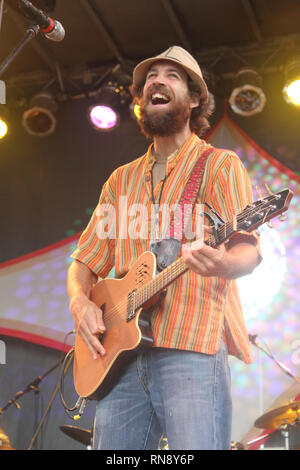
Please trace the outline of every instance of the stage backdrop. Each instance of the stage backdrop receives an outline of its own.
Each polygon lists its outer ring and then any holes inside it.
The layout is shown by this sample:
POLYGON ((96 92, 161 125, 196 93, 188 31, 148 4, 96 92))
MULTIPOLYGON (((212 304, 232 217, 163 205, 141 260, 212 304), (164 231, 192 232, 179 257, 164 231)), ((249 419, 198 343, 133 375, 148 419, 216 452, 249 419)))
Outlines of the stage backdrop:
MULTIPOLYGON (((261 228, 261 241, 264 260, 252 275, 239 280, 240 291, 249 333, 258 335, 258 341, 269 346, 274 356, 294 372, 300 374, 300 273, 298 266, 300 251, 299 224, 300 220, 300 178, 266 153, 259 147, 225 115, 207 137, 214 146, 234 150, 240 157, 252 178, 255 200, 267 194, 265 183, 274 193, 288 187, 293 190, 295 194, 285 221, 275 220, 273 229, 265 225, 261 228)), ((75 247, 78 236, 75 236, 21 258, 3 263, 0 267, 0 285, 1 305, 0 334, 16 337, 55 349, 61 349, 66 334, 74 328, 69 310, 66 283, 67 270, 71 261, 69 256, 75 247)), ((288 388, 293 385, 293 381, 288 377, 263 353, 253 347, 253 364, 247 366, 234 358, 231 359, 233 401, 234 405, 233 440, 240 440, 249 430, 254 422, 273 401, 288 388)), ((67 344, 73 344, 73 337, 69 336, 67 344)))

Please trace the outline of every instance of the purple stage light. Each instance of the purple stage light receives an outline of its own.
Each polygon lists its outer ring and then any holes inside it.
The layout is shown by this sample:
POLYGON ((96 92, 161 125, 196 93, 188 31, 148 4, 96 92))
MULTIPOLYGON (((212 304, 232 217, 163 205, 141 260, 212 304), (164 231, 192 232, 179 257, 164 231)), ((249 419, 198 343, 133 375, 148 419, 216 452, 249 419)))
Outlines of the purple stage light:
POLYGON ((97 105, 90 108, 89 115, 91 122, 96 129, 103 131, 108 130, 112 130, 117 124, 118 120, 118 116, 116 112, 110 107, 101 105, 97 105))

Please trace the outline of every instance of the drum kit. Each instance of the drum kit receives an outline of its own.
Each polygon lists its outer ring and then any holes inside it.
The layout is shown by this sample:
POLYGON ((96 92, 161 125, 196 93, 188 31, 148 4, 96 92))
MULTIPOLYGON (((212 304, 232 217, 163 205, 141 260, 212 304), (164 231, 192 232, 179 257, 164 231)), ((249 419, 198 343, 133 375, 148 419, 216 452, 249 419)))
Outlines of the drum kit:
POLYGON ((298 426, 300 430, 300 401, 292 401, 284 405, 266 412, 256 420, 254 424, 256 428, 267 430, 268 432, 251 441, 248 442, 248 448, 257 443, 267 440, 274 431, 280 431, 280 433, 284 439, 284 450, 296 450, 295 448, 290 446, 290 432, 298 426))

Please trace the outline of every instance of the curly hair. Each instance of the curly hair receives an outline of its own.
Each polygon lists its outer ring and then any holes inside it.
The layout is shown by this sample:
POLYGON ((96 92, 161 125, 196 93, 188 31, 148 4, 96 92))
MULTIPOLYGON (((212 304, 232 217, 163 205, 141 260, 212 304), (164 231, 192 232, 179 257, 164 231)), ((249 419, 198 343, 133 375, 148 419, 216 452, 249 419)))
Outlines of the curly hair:
MULTIPOLYGON (((207 131, 210 127, 209 118, 214 110, 214 101, 212 96, 209 92, 208 97, 204 97, 199 87, 188 77, 188 87, 189 93, 191 98, 196 96, 199 100, 199 105, 195 108, 192 109, 189 122, 191 131, 200 137, 206 134, 207 131)), ((131 94, 133 98, 133 104, 139 104, 143 91, 143 86, 131 85, 129 89, 131 94)))

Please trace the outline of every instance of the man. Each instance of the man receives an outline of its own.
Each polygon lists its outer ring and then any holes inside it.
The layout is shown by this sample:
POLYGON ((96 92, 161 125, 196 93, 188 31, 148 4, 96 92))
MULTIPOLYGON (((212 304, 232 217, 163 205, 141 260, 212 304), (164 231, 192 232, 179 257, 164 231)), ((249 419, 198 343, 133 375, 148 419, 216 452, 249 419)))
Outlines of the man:
MULTIPOLYGON (((256 235, 238 233, 225 245, 214 248, 198 240, 182 245, 182 255, 189 270, 169 286, 164 299, 153 309, 151 320, 155 347, 147 351, 136 353, 124 370, 110 393, 99 402, 95 418, 94 449, 157 449, 162 433, 166 435, 170 449, 228 449, 230 445, 231 413, 230 380, 227 359, 227 350, 246 362, 251 362, 249 343, 234 279, 253 271, 260 260, 256 235)), ((137 234, 139 222, 117 208, 121 197, 126 197, 129 206, 139 204, 146 208, 147 215, 154 206, 157 212, 160 207, 177 203, 197 161, 204 151, 211 149, 206 165, 197 203, 207 202, 226 220, 230 220, 252 200, 252 193, 246 170, 233 152, 215 149, 198 137, 208 128, 209 94, 200 69, 195 59, 183 49, 175 45, 158 56, 141 62, 134 70, 132 94, 141 107, 140 126, 145 135, 154 140, 146 155, 116 170, 103 187, 97 208, 79 242, 68 276, 70 304, 77 332, 84 340, 94 358, 100 355, 105 356, 106 352, 97 335, 106 330, 101 311, 89 298, 92 288, 99 278, 106 277, 114 266, 117 278, 125 275, 136 258, 150 247, 151 239, 163 236, 162 221, 156 216, 155 227, 146 227, 147 237, 121 236, 124 220, 137 234), (114 206, 116 219, 115 235, 108 237, 100 236, 107 223, 100 215, 102 206, 114 206)))

